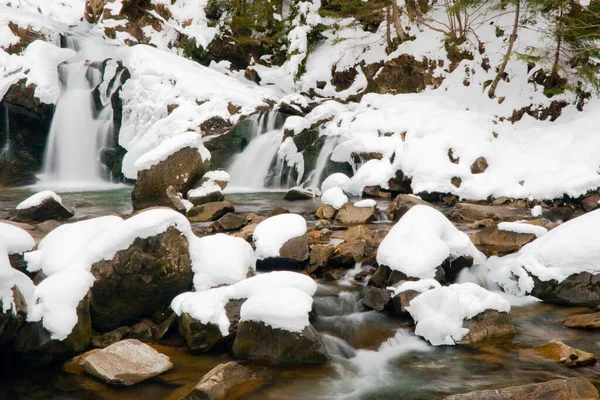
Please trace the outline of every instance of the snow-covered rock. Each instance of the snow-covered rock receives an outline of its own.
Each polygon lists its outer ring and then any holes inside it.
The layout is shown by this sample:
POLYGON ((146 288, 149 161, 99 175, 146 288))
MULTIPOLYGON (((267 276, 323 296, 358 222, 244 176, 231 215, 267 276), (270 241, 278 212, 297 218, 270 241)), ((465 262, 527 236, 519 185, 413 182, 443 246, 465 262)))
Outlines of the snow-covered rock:
POLYGON ((224 197, 221 186, 216 183, 212 181, 205 181, 200 187, 190 190, 187 195, 189 201, 195 206, 201 205, 206 203, 222 201, 224 197))
POLYGON ((350 182, 350 178, 346 175, 342 173, 335 173, 330 175, 322 182, 321 187, 321 191, 324 193, 329 189, 333 187, 338 187, 346 192, 349 190, 350 182))
POLYGON ((255 252, 257 260, 257 265, 259 269, 298 269, 305 265, 309 258, 306 220, 301 215, 291 214, 281 214, 267 219, 259 224, 254 231, 253 235, 256 248, 255 252))
POLYGON ((337 186, 333 186, 324 191, 321 198, 321 203, 325 205, 329 205, 338 210, 345 204, 349 201, 348 197, 346 196, 341 188, 337 186))
POLYGON ((72 217, 75 213, 63 204, 62 199, 54 192, 47 190, 35 194, 31 196, 17 205, 14 220, 20 222, 41 222, 52 219, 63 219, 72 217))

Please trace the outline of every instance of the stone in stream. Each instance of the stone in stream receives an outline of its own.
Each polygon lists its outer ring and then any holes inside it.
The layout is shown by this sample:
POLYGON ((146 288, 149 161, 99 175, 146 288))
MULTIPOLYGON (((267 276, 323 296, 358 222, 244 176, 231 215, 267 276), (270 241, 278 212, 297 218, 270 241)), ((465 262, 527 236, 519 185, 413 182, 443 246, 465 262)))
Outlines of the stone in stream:
POLYGON ((132 326, 128 334, 128 338, 131 338, 141 340, 147 340, 153 338, 153 331, 151 325, 144 322, 140 322, 132 326))
POLYGON ((220 218, 230 212, 234 212, 235 210, 234 206, 230 202, 225 200, 226 201, 211 202, 190 208, 187 213, 187 218, 192 222, 205 222, 218 220, 220 218))
POLYGON ((460 342, 460 344, 468 344, 480 342, 494 338, 514 335, 516 332, 511 320, 510 314, 505 312, 500 312, 488 309, 472 318, 468 319, 463 322, 463 327, 469 329, 468 333, 460 342))
POLYGON ((117 342, 121 340, 126 335, 130 332, 130 328, 128 326, 124 326, 113 330, 113 331, 98 335, 94 335, 91 343, 93 347, 100 348, 104 348, 117 342))
POLYGON ((74 216, 74 212, 69 208, 64 205, 61 201, 57 201, 54 197, 48 197, 38 204, 34 206, 22 209, 17 209, 15 214, 13 220, 17 222, 31 223, 42 222, 49 220, 62 219, 67 219, 74 216))
POLYGON ((346 203, 340 208, 335 216, 335 220, 345 225, 350 225, 365 224, 365 223, 377 220, 377 210, 376 206, 370 207, 357 207, 350 203, 346 203))
POLYGON ((363 304, 369 308, 378 311, 382 311, 385 309, 392 299, 390 290, 383 289, 372 286, 365 286, 361 292, 363 304))
MULTIPOLYGON (((392 298, 392 305, 394 309, 395 314, 400 316, 404 315, 408 313, 407 308, 412 300, 421 294, 421 292, 414 290, 406 290, 396 295, 392 298)), ((378 290, 384 290, 383 288, 378 290)))
POLYGON ((570 328, 596 329, 600 328, 600 312, 593 312, 595 313, 580 314, 567 317, 563 322, 563 325, 570 328))
POLYGON ((215 183, 210 181, 204 183, 201 187, 195 189, 188 192, 188 200, 195 206, 199 206, 208 203, 216 202, 220 202, 224 200, 224 195, 220 186, 215 183))
POLYGON ((458 203, 450 210, 449 219, 458 222, 465 222, 470 223, 486 219, 490 219, 502 221, 514 221, 528 219, 532 219, 533 217, 528 209, 524 208, 511 208, 500 206, 494 206, 466 203, 458 203))
POLYGON ((185 205, 183 202, 183 198, 180 193, 179 193, 170 185, 166 190, 166 194, 169 199, 172 203, 168 206, 183 214, 185 214, 187 210, 185 205))
POLYGON ((160 353, 151 347, 135 339, 126 339, 86 356, 83 361, 83 367, 86 372, 110 384, 129 386, 158 375, 174 367, 168 356, 160 353))
POLYGON ((172 203, 166 191, 171 185, 177 193, 187 193, 204 174, 210 168, 210 160, 204 160, 198 149, 190 147, 185 147, 176 152, 160 162, 147 169, 138 171, 137 178, 132 194, 131 193, 133 209, 138 210, 154 206, 163 206, 170 207, 172 203))
POLYGON ((542 346, 534 347, 534 351, 544 357, 563 364, 568 367, 577 367, 595 364, 597 362, 597 358, 594 354, 577 349, 570 346, 561 341, 556 340, 552 340, 542 346))
POLYGON ((400 194, 389 204, 386 211, 386 215, 390 220, 397 221, 409 210, 416 205, 423 205, 432 206, 431 204, 423 200, 416 196, 412 195, 404 194, 400 194))
POLYGON ((301 200, 310 200, 314 198, 314 194, 312 191, 299 187, 295 187, 290 189, 285 193, 284 200, 292 201, 301 200))
POLYGON ((184 396, 181 400, 220 400, 227 399, 227 394, 234 389, 238 389, 243 385, 248 385, 254 388, 258 385, 260 385, 263 380, 257 376, 249 369, 235 362, 229 362, 217 366, 204 375, 200 382, 194 388, 191 392, 184 396))
POLYGON ((94 326, 100 332, 110 331, 120 326, 136 322, 143 317, 150 316, 170 303, 175 296, 192 288, 193 274, 187 239, 178 229, 171 227, 161 234, 144 238, 136 238, 129 248, 117 252, 111 260, 102 260, 92 265, 91 272, 96 279, 91 289, 92 300, 90 309, 94 326))
POLYGON ((257 269, 270 271, 275 270, 300 270, 306 268, 309 264, 309 256, 308 235, 304 233, 304 235, 293 238, 287 241, 279 250, 279 257, 270 257, 256 261, 256 265, 257 269))
POLYGON ((302 332, 293 332, 268 326, 261 322, 243 321, 238 324, 238 330, 232 349, 235 357, 273 364, 320 364, 331 361, 320 335, 310 323, 302 332))
POLYGON ((316 217, 322 220, 329 220, 333 219, 336 213, 336 209, 330 205, 326 204, 320 206, 316 212, 316 217))
POLYGON ((534 282, 534 286, 531 295, 540 299, 545 302, 554 304, 591 307, 597 307, 600 303, 600 275, 592 274, 588 272, 575 273, 560 282, 552 279, 547 281, 542 281, 532 274, 530 275, 534 282))
POLYGON ((524 245, 533 241, 536 239, 536 235, 531 233, 520 233, 511 231, 499 230, 497 225, 494 225, 471 235, 471 239, 474 245, 487 256, 497 255, 500 256, 516 252, 521 249, 524 245))
POLYGON ((310 257, 309 266, 306 271, 311 274, 314 273, 323 268, 326 267, 329 260, 334 251, 334 245, 314 245, 310 251, 310 257))
POLYGON ((461 394, 456 394, 445 397, 441 400, 532 400, 537 399, 560 400, 595 400, 599 399, 598 392, 592 383, 583 378, 571 378, 567 379, 559 379, 541 383, 536 383, 499 389, 477 391, 461 394))
POLYGON ((221 232, 234 231, 240 229, 248 224, 248 220, 244 215, 240 215, 229 212, 212 224, 211 227, 214 232, 221 232))
POLYGON ((356 240, 346 243, 342 243, 336 246, 332 255, 329 260, 328 267, 333 268, 350 268, 354 267, 356 263, 364 261, 366 258, 367 243, 363 240, 356 240))

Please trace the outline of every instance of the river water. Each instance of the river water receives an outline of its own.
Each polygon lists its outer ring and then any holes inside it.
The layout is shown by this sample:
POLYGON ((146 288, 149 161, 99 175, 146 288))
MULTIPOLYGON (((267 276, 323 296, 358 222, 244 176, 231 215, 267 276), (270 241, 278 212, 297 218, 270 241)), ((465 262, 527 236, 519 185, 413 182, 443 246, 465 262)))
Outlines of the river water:
MULTIPOLYGON (((600 365, 571 369, 536 356, 531 350, 532 346, 541 345, 554 338, 583 350, 600 355, 600 332, 564 328, 560 322, 567 316, 588 311, 582 308, 569 308, 537 303, 512 308, 511 314, 518 333, 513 337, 467 346, 446 346, 434 347, 412 334, 411 322, 372 311, 364 311, 357 299, 362 283, 349 280, 334 282, 321 282, 315 300, 315 326, 322 334, 334 361, 324 366, 295 366, 271 368, 267 366, 251 365, 257 372, 269 377, 265 384, 250 393, 231 394, 230 399, 435 399, 454 393, 546 381, 551 379, 583 376, 600 388, 600 365)), ((171 357, 175 367, 161 376, 127 388, 114 388, 84 374, 74 375, 63 372, 60 366, 25 374, 0 376, 0 399, 126 399, 178 399, 189 391, 214 365, 233 360, 228 354, 191 355, 184 342, 177 334, 171 334, 152 346, 171 357)), ((130 188, 121 186, 107 192, 61 193, 64 203, 76 207, 76 218, 105 215, 114 212, 124 215, 131 214, 130 188)), ((268 215, 274 207, 284 207, 309 218, 318 206, 318 200, 288 202, 283 199, 283 192, 228 194, 227 199, 235 204, 237 212, 268 215)), ((5 218, 16 205, 33 192, 29 189, 0 190, 0 218, 5 218)), ((386 201, 380 201, 380 208, 385 209, 386 201)), ((380 224, 391 224, 383 220, 380 224)))

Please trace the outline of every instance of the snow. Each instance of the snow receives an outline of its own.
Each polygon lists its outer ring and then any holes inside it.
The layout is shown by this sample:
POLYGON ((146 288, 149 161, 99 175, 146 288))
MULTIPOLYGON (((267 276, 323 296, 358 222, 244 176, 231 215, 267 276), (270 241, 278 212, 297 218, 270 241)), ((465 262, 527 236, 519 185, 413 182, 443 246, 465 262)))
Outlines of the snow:
POLYGON ((365 208, 375 207, 377 204, 375 200, 371 199, 366 199, 353 203, 354 207, 365 208))
POLYGON ((433 278, 437 268, 448 258, 453 259, 463 256, 472 256, 475 264, 485 261, 485 256, 475 248, 467 234, 459 231, 443 214, 431 207, 418 205, 411 208, 394 226, 382 242, 377 251, 377 262, 390 268, 401 272, 409 277, 422 278, 433 278))
POLYGON ((416 323, 415 334, 423 337, 433 345, 453 345, 460 342, 470 331, 462 326, 465 319, 470 319, 487 310, 494 310, 509 313, 510 305, 508 301, 498 294, 489 291, 473 283, 463 283, 432 289, 421 294, 411 301, 407 309, 416 323))
POLYGON ((395 176, 395 171, 389 160, 385 159, 380 160, 374 159, 366 162, 355 174, 351 179, 349 190, 350 193, 358 196, 362 195, 363 188, 366 186, 379 186, 384 189, 388 189, 388 181, 395 176))
POLYGON ((541 216, 543 211, 541 206, 539 205, 537 205, 533 207, 531 211, 531 215, 536 218, 541 216))
POLYGON ((350 185, 350 178, 346 175, 342 173, 335 173, 330 175, 322 182, 321 187, 321 191, 324 192, 333 187, 340 187, 343 191, 347 192, 350 185))
POLYGON ((529 275, 533 275, 542 281, 556 280, 559 284, 571 275, 586 272, 593 274, 600 274, 600 249, 596 239, 600 233, 600 210, 596 210, 578 217, 560 225, 522 248, 519 252, 501 258, 492 257, 485 263, 490 278, 501 285, 506 292, 516 295, 524 295, 533 289, 533 281, 529 275))
POLYGON ((394 297, 401 293, 405 292, 410 290, 415 291, 422 293, 429 290, 438 288, 442 287, 440 283, 434 279, 421 279, 417 281, 404 281, 396 286, 388 287, 388 289, 393 291, 392 297, 394 297))
POLYGON ((61 197, 52 191, 48 190, 44 190, 46 191, 39 192, 31 196, 17 205, 16 208, 18 210, 22 210, 31 208, 36 207, 43 203, 45 201, 49 199, 54 199, 57 203, 63 204, 61 197))
POLYGON ((189 190, 187 195, 188 199, 197 198, 202 198, 210 195, 214 193, 222 193, 222 189, 219 185, 212 181, 206 181, 198 188, 189 190))
POLYGON ((204 178, 206 178, 212 181, 225 182, 230 182, 231 178, 229 174, 225 171, 221 170, 214 170, 212 171, 208 171, 208 172, 204 174, 204 178))
POLYGON ((202 142, 202 136, 195 132, 188 132, 167 139, 161 142, 158 146, 144 154, 136 160, 134 165, 138 172, 139 171, 148 169, 166 159, 177 152, 187 147, 197 149, 202 158, 203 161, 210 159, 210 153, 204 146, 202 142))
POLYGON ((549 231, 547 229, 541 226, 538 226, 526 223, 516 222, 501 222, 498 226, 499 231, 507 231, 511 232, 529 234, 533 234, 537 237, 541 237, 549 231))
POLYGON ((290 131, 294 135, 298 134, 304 130, 310 128, 311 124, 306 118, 298 116, 291 116, 286 119, 283 128, 284 131, 290 131))
POLYGON ((244 239, 219 233, 219 234, 204 237, 199 239, 195 242, 193 252, 199 255, 199 259, 195 262, 193 268, 194 274, 194 286, 197 291, 203 291, 216 286, 224 284, 233 284, 245 279, 249 271, 255 271, 255 265, 256 261, 253 249, 244 239))
MULTIPOLYGON (((317 284, 308 276, 298 273, 287 271, 276 271, 255 276, 241 281, 233 285, 216 288, 200 292, 189 292, 178 295, 171 303, 171 307, 178 316, 185 312, 205 324, 212 323, 218 325, 223 336, 228 335, 230 323, 226 315, 225 307, 228 301, 234 299, 246 299, 275 290, 290 291, 299 291, 310 297, 317 291, 317 284)), ((274 304, 280 304, 280 299, 276 298, 274 304)), ((289 320, 284 316, 283 321, 289 320)), ((296 298, 303 297, 296 294, 296 298)))
POLYGON ((279 329, 301 333, 309 324, 309 312, 311 311, 313 301, 312 297, 301 290, 294 288, 279 288, 266 292, 257 294, 251 297, 242 305, 240 315, 240 321, 248 321, 261 322, 275 329, 279 329))
POLYGON ((35 245, 35 241, 28 232, 16 226, 6 223, 0 222, 0 246, 6 251, 7 255, 18 254, 31 250, 35 245))
POLYGON ((335 186, 326 190, 322 195, 321 200, 322 204, 329 205, 336 209, 339 209, 350 200, 348 198, 344 193, 342 189, 336 186, 335 186))
POLYGON ((255 253, 258 260, 262 260, 267 258, 279 256, 281 247, 288 241, 294 238, 302 236, 307 232, 306 220, 300 215, 289 213, 291 214, 283 214, 271 217, 258 224, 253 234, 253 236, 256 247, 255 253))

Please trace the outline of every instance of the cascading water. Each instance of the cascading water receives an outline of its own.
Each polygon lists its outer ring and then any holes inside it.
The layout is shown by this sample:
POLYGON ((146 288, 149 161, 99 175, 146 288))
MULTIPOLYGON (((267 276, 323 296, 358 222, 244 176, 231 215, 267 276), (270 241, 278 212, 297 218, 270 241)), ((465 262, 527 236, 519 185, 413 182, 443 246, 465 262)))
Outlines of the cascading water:
MULTIPOLYGON (((75 56, 75 61, 70 61, 59 66, 59 71, 63 82, 61 92, 53 118, 45 152, 41 185, 46 185, 66 187, 76 187, 80 189, 92 188, 106 184, 100 158, 101 151, 109 145, 113 132, 113 114, 111 106, 107 105, 97 113, 92 91, 101 82, 101 74, 90 67, 89 63, 75 56)), ((80 49, 80 43, 75 38, 65 38, 66 47, 76 50, 80 49)))
POLYGON ((6 103, 3 108, 3 126, 2 124, 3 130, 4 142, 0 150, 0 160, 10 160, 11 156, 11 143, 10 130, 9 111, 6 103))
POLYGON ((308 180, 308 187, 313 188, 319 188, 320 184, 324 177, 322 176, 324 171, 331 156, 335 148, 339 142, 340 136, 326 136, 324 144, 319 153, 314 170, 311 174, 308 180))

